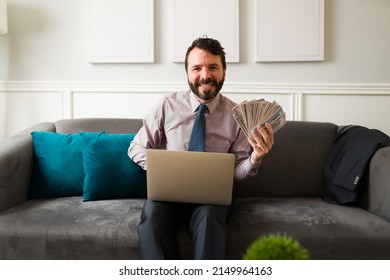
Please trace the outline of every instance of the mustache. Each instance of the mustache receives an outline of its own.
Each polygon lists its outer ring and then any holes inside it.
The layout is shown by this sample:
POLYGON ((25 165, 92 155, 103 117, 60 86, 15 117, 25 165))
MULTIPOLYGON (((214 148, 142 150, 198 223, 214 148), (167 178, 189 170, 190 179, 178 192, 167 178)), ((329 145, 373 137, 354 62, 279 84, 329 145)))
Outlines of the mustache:
POLYGON ((217 83, 217 81, 216 80, 211 78, 206 78, 208 79, 202 79, 198 80, 195 84, 197 86, 209 84, 213 84, 216 85, 217 83))

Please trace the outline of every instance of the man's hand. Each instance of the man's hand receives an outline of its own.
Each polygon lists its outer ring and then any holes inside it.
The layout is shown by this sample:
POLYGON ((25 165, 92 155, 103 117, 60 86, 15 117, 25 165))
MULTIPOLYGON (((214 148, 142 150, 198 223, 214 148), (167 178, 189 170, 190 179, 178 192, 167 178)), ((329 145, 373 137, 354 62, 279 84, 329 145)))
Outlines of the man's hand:
POLYGON ((260 166, 262 160, 267 153, 271 150, 274 143, 274 135, 273 130, 270 124, 266 123, 265 125, 266 129, 264 129, 260 126, 257 126, 257 130, 255 129, 253 130, 251 135, 248 140, 253 149, 250 159, 252 165, 256 167, 260 166))

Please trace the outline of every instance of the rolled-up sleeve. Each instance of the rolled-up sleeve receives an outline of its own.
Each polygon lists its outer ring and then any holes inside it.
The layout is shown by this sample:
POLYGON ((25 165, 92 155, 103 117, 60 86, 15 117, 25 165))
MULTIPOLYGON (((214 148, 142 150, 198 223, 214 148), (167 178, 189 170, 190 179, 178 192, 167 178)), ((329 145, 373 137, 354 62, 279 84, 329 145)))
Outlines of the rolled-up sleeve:
POLYGON ((236 154, 236 165, 234 178, 235 182, 239 184, 243 182, 248 178, 257 175, 258 168, 253 166, 250 161, 250 157, 251 147, 243 132, 240 130, 239 134, 230 152, 236 154))
POLYGON ((240 182, 244 181, 246 178, 254 176, 258 173, 258 167, 255 167, 251 164, 250 159, 251 158, 248 158, 244 160, 238 165, 237 166, 235 172, 235 181, 240 182))
POLYGON ((134 141, 131 141, 128 151, 128 155, 130 158, 132 160, 140 166, 145 170, 146 170, 146 148, 139 143, 139 137, 140 133, 139 131, 133 140, 134 141))
POLYGON ((160 148, 164 138, 164 133, 161 125, 164 120, 162 112, 162 106, 163 100, 160 100, 148 113, 143 121, 143 125, 134 138, 131 142, 128 149, 128 154, 129 158, 139 165, 145 170, 147 169, 146 158, 146 149, 160 148))

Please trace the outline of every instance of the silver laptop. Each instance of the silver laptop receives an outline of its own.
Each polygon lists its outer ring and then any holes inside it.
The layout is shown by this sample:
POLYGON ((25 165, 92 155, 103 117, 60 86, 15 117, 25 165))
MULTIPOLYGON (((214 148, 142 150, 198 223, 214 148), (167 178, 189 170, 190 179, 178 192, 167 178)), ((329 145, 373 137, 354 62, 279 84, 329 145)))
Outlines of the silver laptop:
POLYGON ((147 193, 148 199, 152 200, 180 202, 225 205, 230 205, 232 198, 233 182, 235 163, 235 155, 224 153, 194 152, 184 151, 175 151, 147 149, 147 193))

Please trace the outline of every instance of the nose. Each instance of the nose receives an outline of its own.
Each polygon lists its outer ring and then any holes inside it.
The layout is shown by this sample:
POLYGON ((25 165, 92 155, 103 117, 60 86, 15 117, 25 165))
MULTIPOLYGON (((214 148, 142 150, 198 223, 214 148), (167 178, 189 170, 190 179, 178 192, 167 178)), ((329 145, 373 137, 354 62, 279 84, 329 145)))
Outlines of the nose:
POLYGON ((201 72, 201 78, 206 80, 207 79, 211 77, 211 71, 206 67, 204 67, 201 72))

